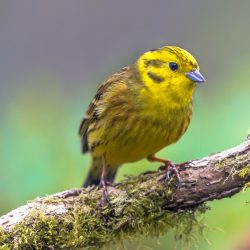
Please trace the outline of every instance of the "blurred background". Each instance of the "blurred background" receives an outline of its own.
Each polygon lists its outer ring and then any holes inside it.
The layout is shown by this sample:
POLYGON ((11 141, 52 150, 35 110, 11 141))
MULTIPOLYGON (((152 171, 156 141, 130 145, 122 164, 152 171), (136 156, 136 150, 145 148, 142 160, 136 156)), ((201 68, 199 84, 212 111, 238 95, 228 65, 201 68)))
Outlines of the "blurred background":
MULTIPOLYGON (((202 72, 207 79, 207 83, 197 88, 194 103, 194 116, 188 131, 178 143, 160 152, 160 156, 179 162, 201 157, 236 145, 244 140, 250 127, 250 48, 249 15, 250 1, 194 0, 181 1, 157 0, 125 0, 87 0, 83 1, 49 0, 38 1, 28 0, 1 0, 0 5, 0 191, 0 216, 5 213, 37 197, 80 186, 88 170, 89 156, 80 154, 80 142, 77 132, 82 117, 97 88, 105 78, 122 67, 135 61, 138 56, 145 51, 167 44, 180 46, 187 49, 198 59, 202 72)), ((211 228, 205 232, 210 244, 202 239, 197 249, 207 250, 236 249, 250 231, 250 207, 247 203, 249 196, 249 190, 232 198, 209 203, 211 210, 206 213, 203 220, 211 228)), ((173 234, 169 233, 158 239, 143 239, 137 242, 127 243, 127 249, 174 249, 173 234)), ((125 174, 136 174, 152 168, 152 164, 145 161, 122 166, 117 179, 121 180, 125 174)))

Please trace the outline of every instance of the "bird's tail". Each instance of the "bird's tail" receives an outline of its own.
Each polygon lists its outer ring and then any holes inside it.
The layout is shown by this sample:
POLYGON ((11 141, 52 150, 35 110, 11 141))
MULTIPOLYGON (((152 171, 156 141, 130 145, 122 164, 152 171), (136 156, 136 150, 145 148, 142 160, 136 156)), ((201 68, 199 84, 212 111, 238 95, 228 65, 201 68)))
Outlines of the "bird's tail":
MULTIPOLYGON (((102 158, 100 157, 94 157, 93 156, 91 165, 86 179, 82 186, 85 187, 91 186, 94 185, 99 185, 101 177, 102 171, 102 158)), ((114 181, 118 167, 119 166, 111 166, 107 165, 106 168, 106 173, 107 181, 112 183, 114 181)))

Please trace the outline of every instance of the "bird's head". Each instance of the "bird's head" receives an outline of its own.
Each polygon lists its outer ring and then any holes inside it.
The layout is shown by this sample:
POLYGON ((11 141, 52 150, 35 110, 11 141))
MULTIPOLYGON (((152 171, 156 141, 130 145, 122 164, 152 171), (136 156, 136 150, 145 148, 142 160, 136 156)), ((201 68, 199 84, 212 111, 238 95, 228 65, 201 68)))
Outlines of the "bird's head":
POLYGON ((199 70, 199 66, 196 60, 190 53, 185 50, 178 47, 172 46, 164 46, 164 47, 157 49, 149 51, 140 56, 136 63, 139 74, 142 81, 146 88, 154 94, 160 96, 164 95, 172 99, 172 101, 179 102, 189 102, 192 98, 193 92, 196 84, 200 83, 205 82, 205 78, 202 75, 199 70))

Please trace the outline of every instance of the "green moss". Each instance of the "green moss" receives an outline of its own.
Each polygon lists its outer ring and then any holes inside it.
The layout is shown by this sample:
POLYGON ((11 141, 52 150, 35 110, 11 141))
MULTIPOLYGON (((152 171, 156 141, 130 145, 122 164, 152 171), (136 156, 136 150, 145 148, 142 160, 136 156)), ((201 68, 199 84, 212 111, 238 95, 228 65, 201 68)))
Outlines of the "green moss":
POLYGON ((227 166, 229 166, 234 165, 234 164, 236 160, 236 156, 232 156, 234 157, 229 158, 231 157, 221 159, 216 162, 215 164, 215 168, 219 170, 226 167, 227 166))
POLYGON ((250 157, 250 152, 247 152, 243 154, 239 153, 234 155, 232 155, 229 157, 224 158, 220 160, 215 163, 215 167, 218 169, 224 168, 228 166, 238 165, 239 162, 243 162, 247 161, 250 157))
MULTIPOLYGON (((243 166, 243 167, 240 171, 239 170, 237 174, 242 178, 244 178, 250 175, 250 167, 246 165, 247 166, 243 166)), ((243 187, 242 189, 243 193, 246 189, 250 187, 250 182, 246 182, 243 187)))
MULTIPOLYGON (((107 247, 110 245, 121 244, 126 240, 132 240, 142 236, 158 237, 166 233, 171 229, 174 230, 176 238, 188 242, 195 239, 192 234, 195 230, 201 231, 203 227, 198 215, 206 211, 205 206, 190 210, 179 212, 173 212, 165 210, 162 205, 166 199, 171 199, 174 187, 174 181, 171 182, 168 188, 163 189, 161 184, 150 179, 150 176, 145 176, 145 183, 141 185, 134 185, 133 178, 122 185, 121 191, 111 194, 111 205, 104 205, 100 203, 102 193, 97 191, 85 190, 72 205, 70 199, 65 202, 69 209, 66 215, 60 216, 47 216, 39 210, 35 210, 30 213, 21 224, 16 225, 10 234, 0 230, 0 249, 80 249, 98 249, 107 247), (12 240, 14 238, 18 238, 14 246, 12 240), (150 184, 151 192, 146 193, 150 184), (82 203, 85 204, 83 209, 82 203)), ((43 204, 60 203, 63 199, 55 199, 45 198, 43 204)))
POLYGON ((245 165, 247 166, 243 166, 243 167, 238 173, 239 176, 243 178, 249 175, 250 175, 250 170, 249 166, 245 165))

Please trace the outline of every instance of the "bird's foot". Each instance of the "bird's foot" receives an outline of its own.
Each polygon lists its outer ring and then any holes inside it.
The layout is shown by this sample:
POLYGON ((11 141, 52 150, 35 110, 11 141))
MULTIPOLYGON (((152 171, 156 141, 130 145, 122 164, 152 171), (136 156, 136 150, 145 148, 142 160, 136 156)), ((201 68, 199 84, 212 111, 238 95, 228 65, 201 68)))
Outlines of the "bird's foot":
POLYGON ((108 186, 113 187, 113 183, 106 181, 108 180, 102 179, 101 178, 98 188, 102 190, 102 199, 104 202, 104 204, 107 204, 107 202, 110 206, 111 204, 110 199, 108 191, 108 186))
POLYGON ((168 183, 173 175, 175 175, 175 176, 177 180, 177 188, 180 188, 182 184, 180 176, 175 164, 171 161, 169 160, 165 160, 164 163, 164 165, 160 166, 160 168, 158 169, 166 171, 166 175, 163 179, 165 183, 168 183))

